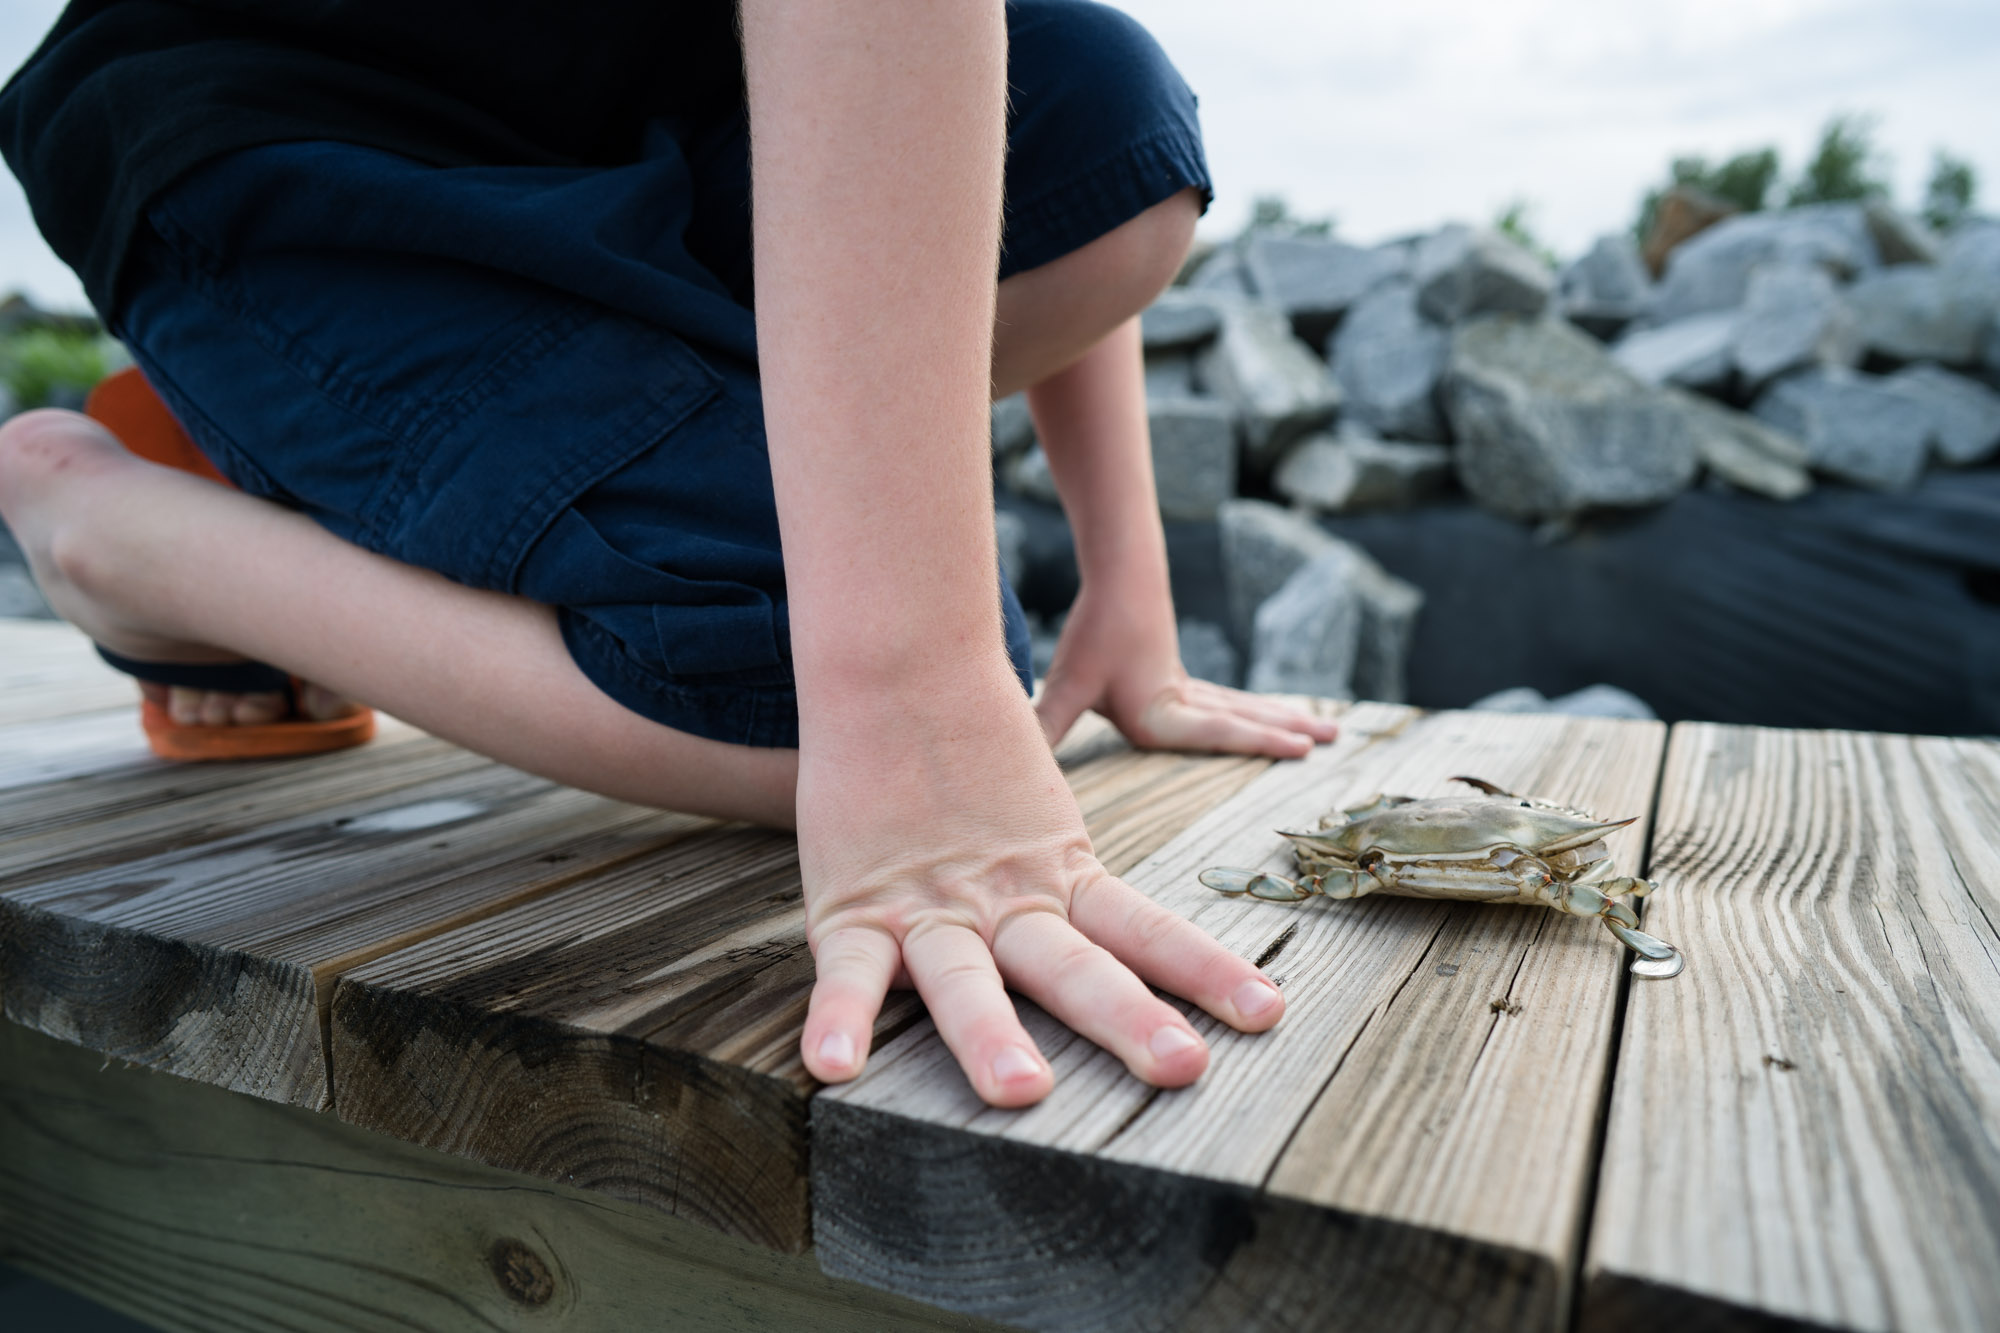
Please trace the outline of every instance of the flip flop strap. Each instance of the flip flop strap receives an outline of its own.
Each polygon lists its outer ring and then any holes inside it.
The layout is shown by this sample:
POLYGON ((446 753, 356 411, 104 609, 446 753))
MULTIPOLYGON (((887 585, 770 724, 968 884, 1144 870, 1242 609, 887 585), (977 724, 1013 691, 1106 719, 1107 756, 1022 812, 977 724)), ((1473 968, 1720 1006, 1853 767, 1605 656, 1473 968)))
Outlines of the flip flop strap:
POLYGON ((121 672, 141 680, 162 685, 235 693, 290 692, 291 676, 276 668, 259 662, 215 663, 166 663, 141 661, 127 658, 98 645, 97 652, 106 663, 121 672))

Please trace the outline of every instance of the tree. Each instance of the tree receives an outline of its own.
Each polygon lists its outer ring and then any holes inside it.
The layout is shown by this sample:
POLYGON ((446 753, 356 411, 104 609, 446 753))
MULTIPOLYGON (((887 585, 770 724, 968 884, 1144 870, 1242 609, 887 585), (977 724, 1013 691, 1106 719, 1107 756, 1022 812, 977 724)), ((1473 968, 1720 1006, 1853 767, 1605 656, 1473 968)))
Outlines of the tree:
POLYGON ((1793 206, 1872 199, 1886 197, 1889 189, 1881 177, 1883 165, 1874 142, 1875 120, 1872 116, 1837 114, 1823 128, 1817 149, 1790 190, 1788 202, 1793 206))
POLYGON ((1976 173, 1970 163, 1941 149, 1935 152, 1931 174, 1925 192, 1922 214, 1930 226, 1940 231, 1949 231, 1972 211, 1976 193, 1976 173))

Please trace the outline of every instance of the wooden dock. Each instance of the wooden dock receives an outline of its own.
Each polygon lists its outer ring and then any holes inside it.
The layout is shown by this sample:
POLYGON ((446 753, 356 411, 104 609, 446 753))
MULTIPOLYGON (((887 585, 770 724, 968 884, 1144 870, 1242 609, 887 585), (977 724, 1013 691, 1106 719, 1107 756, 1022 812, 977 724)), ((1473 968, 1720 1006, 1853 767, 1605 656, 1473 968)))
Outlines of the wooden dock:
POLYGON ((837 1090, 816 1087, 795 1050, 811 978, 793 843, 787 836, 619 804, 529 778, 390 721, 372 746, 311 761, 168 768, 145 754, 125 682, 63 626, 0 621, 0 1066, 0 1256, 169 1328, 538 1328, 559 1312, 564 1328, 1510 1329, 1995 1329, 2000 1313, 2000 742, 1345 706, 1342 739, 1298 763, 1131 752, 1102 724, 1080 728, 1060 754, 1105 861, 1281 980, 1290 1009, 1273 1033, 1243 1037, 1195 1015, 1215 1054, 1196 1087, 1162 1093, 1021 1001, 1058 1081, 1041 1106, 1005 1113, 978 1104, 912 995, 891 996, 865 1076, 837 1090), (1290 907, 1217 897, 1193 879, 1206 864, 1283 864, 1276 829, 1383 790, 1440 795, 1458 772, 1624 817, 1613 852, 1660 883, 1645 920, 1689 958, 1680 979, 1637 983, 1601 926, 1536 910, 1378 898, 1290 907))

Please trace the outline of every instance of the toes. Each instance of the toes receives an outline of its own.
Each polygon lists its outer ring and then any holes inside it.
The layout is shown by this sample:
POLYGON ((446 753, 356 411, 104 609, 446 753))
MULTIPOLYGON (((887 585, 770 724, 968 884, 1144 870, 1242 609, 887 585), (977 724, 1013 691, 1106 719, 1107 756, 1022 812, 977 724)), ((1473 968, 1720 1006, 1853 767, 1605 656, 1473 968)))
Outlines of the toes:
MULTIPOLYGON (((169 716, 177 725, 200 726, 259 725, 280 721, 287 714, 287 699, 283 693, 267 692, 246 694, 204 690, 175 686, 166 690, 165 702, 169 716)), ((147 698, 158 698, 149 692, 147 698)))
POLYGON ((306 682, 299 691, 301 712, 307 718, 314 721, 329 721, 346 716, 354 711, 354 705, 341 696, 319 685, 306 682))
POLYGON ((288 698, 282 693, 269 692, 225 696, 230 702, 230 721, 236 725, 261 725, 276 722, 285 717, 288 711, 288 698))

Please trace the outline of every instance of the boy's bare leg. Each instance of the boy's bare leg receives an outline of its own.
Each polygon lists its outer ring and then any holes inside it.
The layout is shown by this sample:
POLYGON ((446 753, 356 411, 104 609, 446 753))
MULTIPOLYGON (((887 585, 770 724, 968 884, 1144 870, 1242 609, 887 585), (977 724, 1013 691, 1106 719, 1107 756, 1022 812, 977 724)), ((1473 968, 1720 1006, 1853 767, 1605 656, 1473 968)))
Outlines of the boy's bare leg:
POLYGON ((94 422, 70 412, 25 413, 0 429, 0 506, 53 607, 104 646, 142 660, 217 661, 246 655, 321 682, 339 695, 366 701, 469 748, 568 784, 644 804, 783 826, 792 824, 797 753, 716 743, 644 720, 606 697, 573 665, 549 609, 516 597, 475 590, 358 548, 276 505, 134 458, 94 422))
MULTIPOLYGON (((1106 333, 1150 301, 1176 270, 1192 236, 1197 207, 1191 190, 1166 201, 1071 255, 1011 278, 999 286, 993 364, 996 392, 1004 394, 1037 382, 1074 362, 1106 333)), ((267 693, 245 694, 140 683, 139 688, 182 724, 255 724, 276 721, 286 713, 285 696, 267 693)), ((231 661, 244 655, 148 633, 150 660, 231 661)), ((301 706, 308 717, 336 717, 349 708, 345 698, 315 679, 302 693, 301 706)), ((72 605, 80 605, 73 590, 66 594, 72 605)), ((315 664, 306 669, 324 675, 315 664)))

